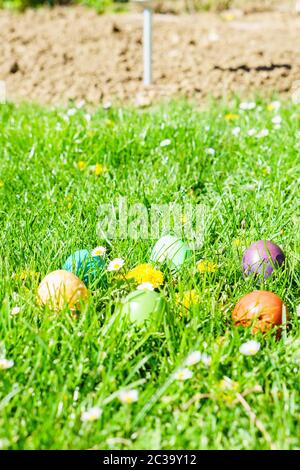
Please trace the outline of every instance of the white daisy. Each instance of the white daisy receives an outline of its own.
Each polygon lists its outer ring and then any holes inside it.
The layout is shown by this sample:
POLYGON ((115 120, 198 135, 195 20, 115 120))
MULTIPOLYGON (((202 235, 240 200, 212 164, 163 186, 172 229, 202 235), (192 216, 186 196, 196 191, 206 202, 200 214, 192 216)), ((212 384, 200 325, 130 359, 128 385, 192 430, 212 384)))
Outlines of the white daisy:
POLYGON ((214 156, 216 152, 215 149, 211 148, 207 148, 206 150, 205 148, 205 152, 206 154, 214 156))
POLYGON ((256 103, 254 102, 244 102, 240 103, 240 106, 239 106, 241 110, 250 110, 255 109, 256 105, 256 103))
POLYGON ((84 100, 80 100, 80 101, 76 103, 77 110, 78 109, 80 109, 84 107, 85 106, 85 102, 84 100))
POLYGON ((120 258, 116 258, 111 261, 110 262, 107 268, 107 271, 116 271, 120 270, 123 266, 124 264, 124 260, 120 258))
POLYGON ((258 138, 262 138, 268 136, 269 134, 269 130, 267 129, 262 129, 257 135, 256 137, 258 138))
POLYGON ((282 121, 282 119, 280 115, 277 115, 272 118, 272 123, 276 125, 280 125, 282 121))
POLYGON ((208 367, 209 365, 210 367, 211 361, 211 357, 206 353, 202 353, 201 357, 201 361, 204 365, 208 367))
POLYGON ((104 101, 103 108, 105 110, 109 110, 111 108, 112 104, 110 101, 106 101, 105 103, 104 101))
POLYGON ((140 284, 139 284, 136 289, 139 290, 146 290, 153 291, 154 289, 154 287, 152 283, 148 282, 144 282, 140 284))
POLYGON ((165 147, 170 145, 171 144, 171 140, 170 139, 166 139, 160 142, 160 147, 165 147))
POLYGON ((200 362, 202 357, 202 355, 200 351, 195 351, 191 353, 187 356, 187 357, 185 361, 185 365, 190 366, 194 365, 200 362))
POLYGON ((271 102, 272 109, 276 111, 278 111, 280 109, 281 103, 278 101, 275 101, 271 102))
POLYGON ((102 413, 102 409, 98 407, 93 407, 88 410, 81 413, 81 421, 86 422, 91 422, 95 421, 100 418, 100 417, 102 413))
POLYGON ((70 108, 67 112, 68 117, 69 116, 72 116, 76 114, 77 111, 76 108, 70 108))
POLYGON ((14 365, 14 361, 5 359, 6 358, 0 358, 0 370, 5 370, 13 367, 14 365))
POLYGON ((11 317, 12 316, 18 315, 21 312, 21 308, 17 306, 16 306, 14 307, 13 307, 10 313, 11 317))
POLYGON ((187 368, 183 368, 174 373, 174 378, 179 381, 184 381, 191 378, 193 376, 193 372, 187 368))
POLYGON ((94 257, 101 257, 105 256, 106 251, 106 247, 100 246, 98 246, 92 250, 91 255, 94 257))
POLYGON ((240 127, 236 127, 232 129, 232 135, 237 136, 238 136, 241 130, 240 127))
POLYGON ((250 355, 254 355, 259 351, 260 347, 260 343, 254 340, 250 340, 250 341, 244 343, 240 346, 239 350, 241 354, 249 356, 250 355))
POLYGON ((130 389, 132 390, 124 390, 120 391, 118 397, 121 403, 126 404, 131 404, 137 401, 138 399, 138 391, 134 389, 130 389))

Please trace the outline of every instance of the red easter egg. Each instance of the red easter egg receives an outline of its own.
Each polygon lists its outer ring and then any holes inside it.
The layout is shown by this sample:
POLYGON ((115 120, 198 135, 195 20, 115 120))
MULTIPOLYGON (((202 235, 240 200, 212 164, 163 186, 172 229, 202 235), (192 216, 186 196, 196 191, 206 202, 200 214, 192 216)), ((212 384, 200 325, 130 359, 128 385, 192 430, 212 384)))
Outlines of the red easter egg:
POLYGON ((282 324, 282 317, 283 301, 275 294, 268 291, 255 291, 242 297, 236 305, 233 311, 232 316, 236 326, 243 326, 247 327, 252 325, 252 333, 256 333, 257 331, 266 332, 275 326, 278 326, 282 324))

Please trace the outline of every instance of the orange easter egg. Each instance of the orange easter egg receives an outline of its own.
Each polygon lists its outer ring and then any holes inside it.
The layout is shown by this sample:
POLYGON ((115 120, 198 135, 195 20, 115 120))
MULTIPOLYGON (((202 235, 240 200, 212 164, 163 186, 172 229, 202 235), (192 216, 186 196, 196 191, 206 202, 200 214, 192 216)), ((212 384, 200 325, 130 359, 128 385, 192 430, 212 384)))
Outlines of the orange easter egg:
POLYGON ((79 310, 83 303, 87 300, 88 294, 88 290, 82 281, 72 273, 65 270, 56 270, 45 276, 38 288, 38 299, 41 304, 50 306, 51 307, 58 311, 63 309, 63 307, 67 304, 72 311, 79 310))
POLYGON ((232 314, 232 317, 236 326, 252 326, 252 333, 256 333, 258 331, 265 332, 275 326, 278 326, 282 324, 282 317, 283 301, 275 294, 268 291, 255 291, 242 297, 236 305, 232 314))

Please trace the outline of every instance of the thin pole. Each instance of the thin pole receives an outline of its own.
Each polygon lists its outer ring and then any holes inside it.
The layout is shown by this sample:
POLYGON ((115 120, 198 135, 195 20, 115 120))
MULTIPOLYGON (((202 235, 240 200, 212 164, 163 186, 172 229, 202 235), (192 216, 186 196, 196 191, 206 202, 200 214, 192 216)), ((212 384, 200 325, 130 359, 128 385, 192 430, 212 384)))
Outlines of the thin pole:
POLYGON ((144 85, 147 86, 152 83, 152 11, 150 7, 146 7, 144 11, 144 85))

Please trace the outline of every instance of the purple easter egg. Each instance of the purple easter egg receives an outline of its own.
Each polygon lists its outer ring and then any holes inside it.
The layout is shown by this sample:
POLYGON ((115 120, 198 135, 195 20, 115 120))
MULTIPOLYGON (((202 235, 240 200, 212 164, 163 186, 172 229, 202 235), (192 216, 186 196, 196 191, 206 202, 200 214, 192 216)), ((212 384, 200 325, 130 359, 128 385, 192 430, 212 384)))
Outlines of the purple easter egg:
POLYGON ((280 247, 268 240, 260 240, 251 244, 250 248, 247 248, 244 254, 242 262, 244 274, 248 276, 251 274, 264 274, 264 278, 267 279, 272 273, 275 268, 283 265, 285 260, 285 256, 283 252, 280 247))

